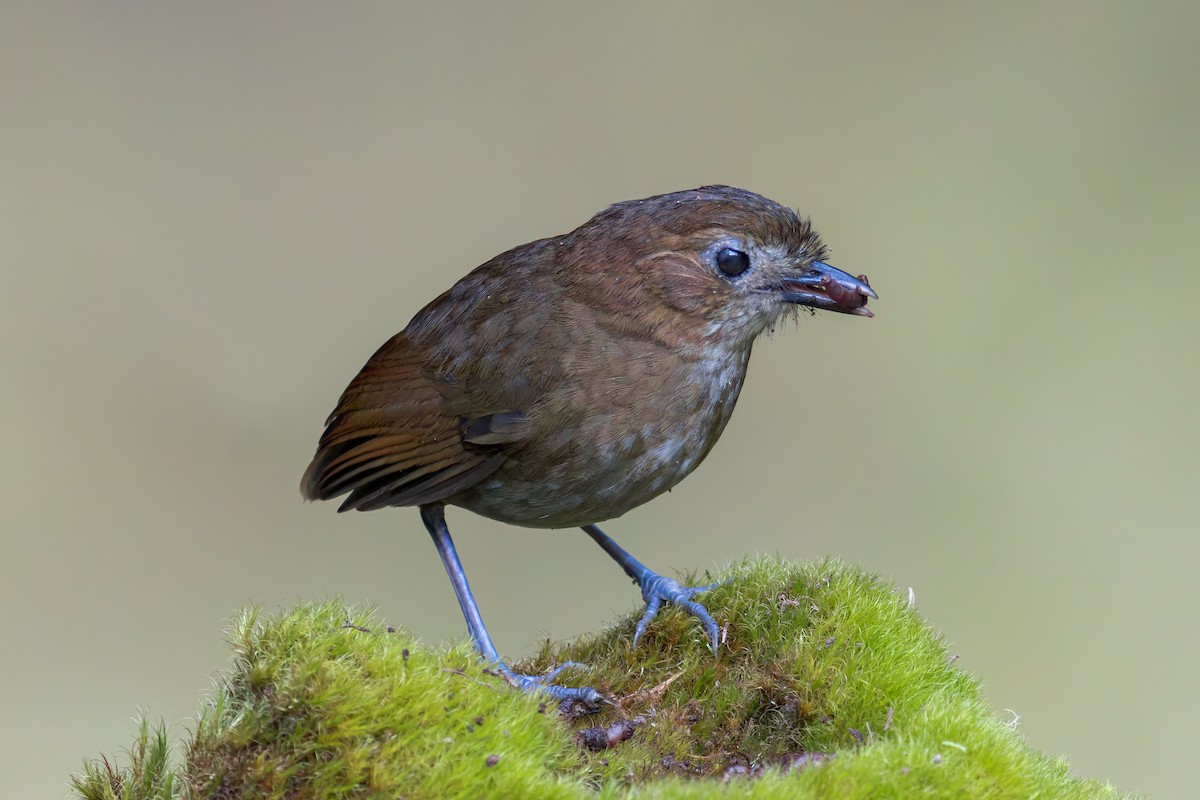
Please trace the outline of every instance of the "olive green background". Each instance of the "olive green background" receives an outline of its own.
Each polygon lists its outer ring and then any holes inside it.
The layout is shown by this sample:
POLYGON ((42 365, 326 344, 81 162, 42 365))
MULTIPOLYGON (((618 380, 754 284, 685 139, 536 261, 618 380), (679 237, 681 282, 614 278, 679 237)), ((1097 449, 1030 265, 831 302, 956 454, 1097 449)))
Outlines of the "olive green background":
MULTIPOLYGON (((868 274, 880 295, 874 320, 825 314, 787 325, 757 348, 737 415, 708 461, 675 491, 605 527, 642 560, 662 570, 705 568, 764 551, 803 560, 834 553, 914 589, 918 606, 1037 747, 1068 757, 1077 772, 1166 798, 1194 790, 1198 604, 1197 246, 1200 211, 1200 13, 1196 4, 444 4, 148 3, 6 4, 0 29, 0 330, 2 334, 0 584, 6 621, 0 654, 0 795, 57 798, 82 758, 128 745, 137 707, 172 721, 186 719, 227 657, 220 629, 237 607, 334 596, 370 603, 433 643, 465 633, 459 612, 415 510, 346 515, 300 501, 297 484, 336 396, 371 352, 461 274, 508 246, 571 229, 610 202, 717 181, 747 187, 811 214, 841 269, 868 274)), ((451 510, 450 524, 499 648, 519 657, 542 636, 573 637, 641 602, 624 575, 580 532, 522 531, 451 510)))

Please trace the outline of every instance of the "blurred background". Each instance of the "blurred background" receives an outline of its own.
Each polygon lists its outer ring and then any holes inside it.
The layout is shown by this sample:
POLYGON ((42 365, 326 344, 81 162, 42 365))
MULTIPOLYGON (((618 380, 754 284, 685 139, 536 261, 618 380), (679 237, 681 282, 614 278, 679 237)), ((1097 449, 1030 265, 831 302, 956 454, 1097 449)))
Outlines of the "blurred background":
MULTIPOLYGON (((835 554, 914 590, 920 609, 1035 747, 1068 758, 1075 772, 1166 798, 1194 790, 1192 723, 1200 714, 1197 684, 1198 532, 1197 219, 1200 213, 1199 5, 1007 4, 435 4, 155 3, 14 4, 0 26, 0 331, 3 335, 0 596, 8 619, 0 663, 4 797, 61 797, 81 759, 129 746, 138 708, 183 726, 228 658, 221 630, 236 609, 344 595, 437 644, 466 633, 456 603, 415 510, 336 515, 335 504, 303 504, 297 484, 336 396, 374 349, 465 272, 509 246, 571 229, 611 202, 720 181, 750 188, 811 215, 841 269, 868 274, 880 295, 874 320, 824 314, 787 326, 758 347, 737 415, 707 463, 673 492, 605 527, 660 571, 713 568, 758 552, 805 560, 835 554)), ((545 636, 573 638, 641 604, 636 588, 582 533, 517 530, 451 510, 450 524, 499 648, 518 658, 545 636)))

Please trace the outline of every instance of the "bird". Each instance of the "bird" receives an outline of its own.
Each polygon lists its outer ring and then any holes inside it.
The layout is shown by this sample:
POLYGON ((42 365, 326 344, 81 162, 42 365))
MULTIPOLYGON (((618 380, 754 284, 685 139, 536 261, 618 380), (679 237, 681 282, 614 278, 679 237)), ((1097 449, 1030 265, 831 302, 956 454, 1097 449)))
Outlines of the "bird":
POLYGON ((417 313, 403 330, 381 345, 346 388, 329 417, 300 487, 306 500, 345 498, 338 511, 416 506, 445 568, 475 646, 487 665, 521 689, 594 704, 605 698, 592 687, 565 687, 551 682, 570 662, 542 675, 517 674, 500 656, 484 624, 445 520, 445 507, 459 507, 499 522, 530 528, 581 528, 638 584, 647 606, 632 637, 635 648, 647 625, 666 602, 698 618, 716 654, 718 625, 695 597, 713 586, 685 586, 646 567, 597 527, 673 488, 705 459, 726 427, 742 388, 754 340, 803 308, 872 317, 867 301, 878 297, 864 274, 856 277, 825 263, 827 251, 810 222, 791 209, 745 189, 716 185, 615 203, 572 231, 515 247, 474 269, 417 313))

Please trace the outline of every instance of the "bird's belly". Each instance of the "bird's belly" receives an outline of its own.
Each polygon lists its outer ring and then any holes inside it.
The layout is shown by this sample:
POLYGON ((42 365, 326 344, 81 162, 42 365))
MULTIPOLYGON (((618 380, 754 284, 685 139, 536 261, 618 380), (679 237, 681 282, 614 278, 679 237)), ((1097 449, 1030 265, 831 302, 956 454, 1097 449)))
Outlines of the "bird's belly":
POLYGON ((698 466, 718 439, 731 415, 745 374, 747 354, 732 358, 715 359, 703 369, 694 368, 655 409, 611 408, 602 413, 593 413, 514 452, 504 465, 481 483, 446 501, 484 516, 524 527, 555 528, 579 526, 614 518, 672 488, 698 466))
POLYGON ((534 455, 512 459, 491 477, 449 502, 490 518, 527 527, 550 528, 574 527, 614 518, 672 488, 695 468, 709 448, 707 442, 689 443, 686 435, 661 438, 635 456, 616 443, 608 453, 594 453, 549 466, 534 455))

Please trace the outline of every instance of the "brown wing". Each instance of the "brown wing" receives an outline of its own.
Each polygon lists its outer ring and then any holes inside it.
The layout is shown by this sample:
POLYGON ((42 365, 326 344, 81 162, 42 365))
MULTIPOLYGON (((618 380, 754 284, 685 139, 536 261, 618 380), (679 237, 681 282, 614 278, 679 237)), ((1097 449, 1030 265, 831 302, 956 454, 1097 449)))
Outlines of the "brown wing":
POLYGON ((520 413, 508 412, 465 419, 448 411, 446 398, 423 369, 417 352, 400 332, 376 352, 344 392, 321 437, 316 455, 302 478, 301 491, 307 499, 328 499, 350 493, 339 509, 371 510, 387 506, 420 505, 440 501, 481 481, 500 467, 506 457, 500 446, 514 441, 520 413))

